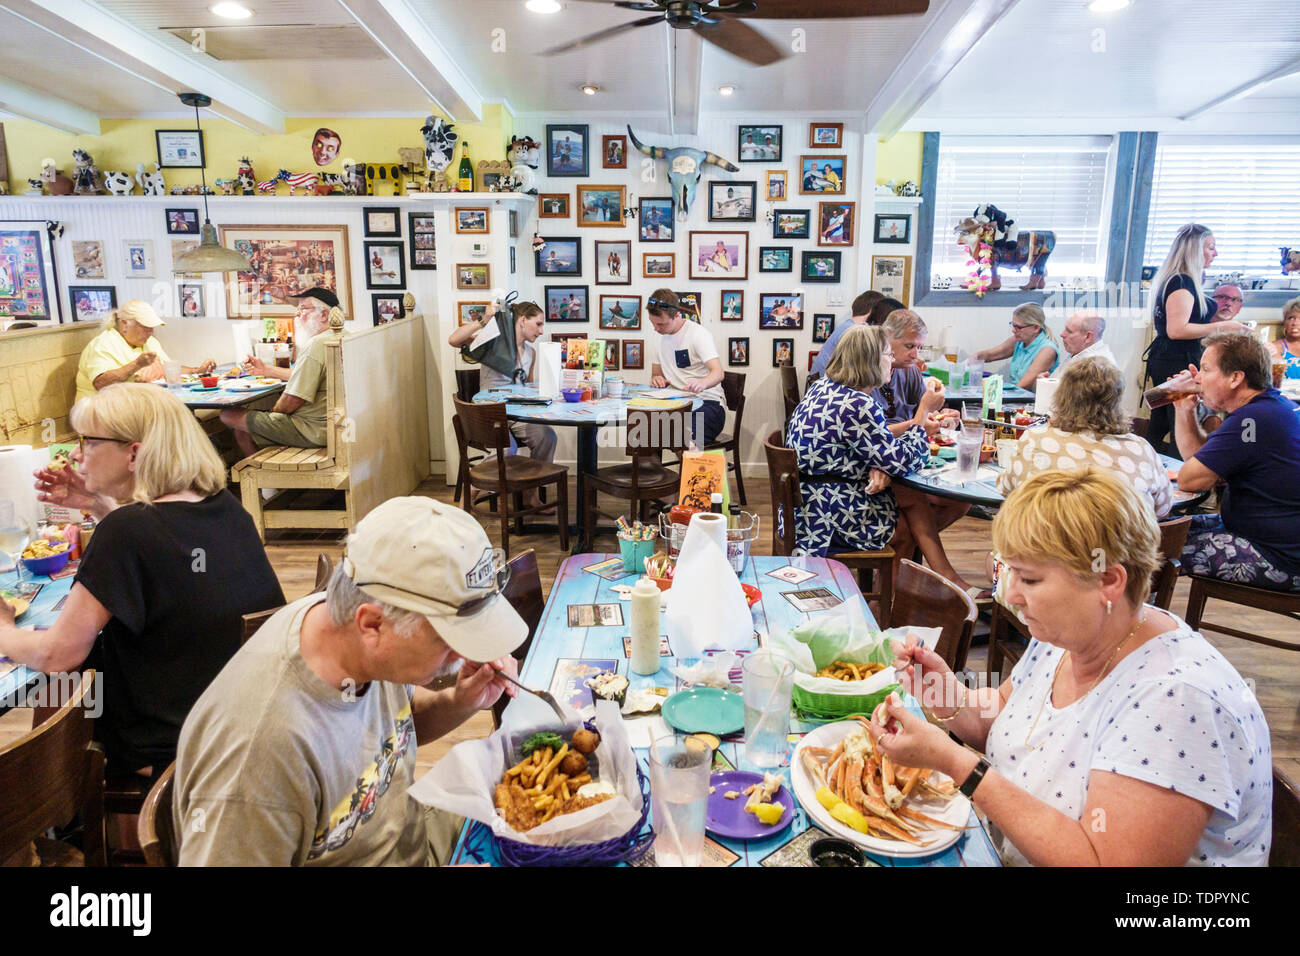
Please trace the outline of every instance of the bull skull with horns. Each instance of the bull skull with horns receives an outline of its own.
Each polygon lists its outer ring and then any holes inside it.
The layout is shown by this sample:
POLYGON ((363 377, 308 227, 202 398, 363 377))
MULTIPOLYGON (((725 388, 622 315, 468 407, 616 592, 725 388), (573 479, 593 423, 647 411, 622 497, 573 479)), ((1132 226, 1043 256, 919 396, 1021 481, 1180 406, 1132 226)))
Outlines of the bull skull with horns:
POLYGON ((677 220, 686 221, 705 163, 711 164, 733 172, 739 172, 739 167, 711 152, 691 147, 678 147, 670 148, 646 146, 638 140, 629 125, 627 129, 631 141, 639 151, 654 158, 668 160, 668 177, 677 211, 677 220))

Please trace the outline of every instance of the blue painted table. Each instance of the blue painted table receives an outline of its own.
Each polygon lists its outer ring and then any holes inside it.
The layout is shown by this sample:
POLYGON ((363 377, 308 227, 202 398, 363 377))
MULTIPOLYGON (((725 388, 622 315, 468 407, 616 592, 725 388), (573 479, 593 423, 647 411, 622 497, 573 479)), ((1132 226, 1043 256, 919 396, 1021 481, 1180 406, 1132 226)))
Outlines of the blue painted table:
MULTIPOLYGON (((956 407, 965 402, 982 402, 983 396, 983 387, 976 385, 970 385, 959 388, 947 389, 945 393, 945 405, 956 407)), ((1003 392, 1003 403, 1004 409, 1008 403, 1027 404, 1032 404, 1036 398, 1035 393, 1015 386, 1004 385, 1003 392)))
MULTIPOLYGON (((179 398, 191 409, 222 409, 246 406, 261 398, 277 394, 283 390, 287 382, 283 381, 257 389, 233 389, 226 387, 229 381, 243 382, 254 376, 246 376, 235 379, 220 379, 217 390, 213 391, 195 389, 195 383, 189 384, 169 385, 159 382, 159 387, 164 387, 179 398)), ((226 365, 218 368, 212 373, 219 376, 233 365, 226 365)))
MULTIPOLYGON (((69 575, 56 580, 43 575, 33 575, 24 570, 23 582, 34 582, 43 585, 29 609, 16 622, 19 627, 44 629, 52 625, 58 616, 57 607, 69 593, 75 576, 69 575)), ((38 673, 24 666, 15 664, 0 655, 0 713, 12 706, 15 694, 36 679, 38 673)), ((16 574, 11 571, 0 575, 0 590, 11 588, 17 580, 16 574)))
MULTIPOLYGON (((664 655, 659 673, 648 676, 631 675, 623 640, 628 634, 628 604, 622 603, 624 624, 587 627, 569 626, 569 605, 619 604, 614 584, 635 582, 633 575, 614 582, 582 569, 617 556, 583 553, 569 557, 560 566, 529 653, 521 669, 521 683, 537 689, 550 688, 562 661, 603 661, 629 677, 632 688, 655 686, 678 689, 679 683, 669 670, 675 659, 664 655)), ((875 627, 874 619, 859 591, 854 573, 833 559, 753 556, 740 578, 742 582, 760 587, 762 598, 752 609, 756 633, 785 632, 809 618, 782 596, 783 592, 823 587, 840 598, 859 601, 870 627, 875 627), (770 571, 795 563, 815 576, 795 585, 769 575, 770 571)), ((706 865, 759 866, 761 861, 813 825, 796 800, 795 816, 791 825, 769 839, 745 841, 709 836, 715 845, 706 847, 706 865)), ((989 839, 972 810, 969 828, 952 847, 932 856, 916 859, 871 858, 885 866, 997 866, 1001 864, 989 839)), ((489 829, 473 821, 463 829, 454 854, 454 863, 499 863, 489 829)), ((731 765, 745 770, 742 732, 724 738, 719 752, 731 765)), ((801 736, 821 724, 791 718, 791 736, 801 736)), ((647 750, 635 749, 638 764, 648 778, 647 750)), ((792 796, 788 766, 781 770, 792 796)), ((739 684, 738 667, 731 674, 733 682, 739 684)))

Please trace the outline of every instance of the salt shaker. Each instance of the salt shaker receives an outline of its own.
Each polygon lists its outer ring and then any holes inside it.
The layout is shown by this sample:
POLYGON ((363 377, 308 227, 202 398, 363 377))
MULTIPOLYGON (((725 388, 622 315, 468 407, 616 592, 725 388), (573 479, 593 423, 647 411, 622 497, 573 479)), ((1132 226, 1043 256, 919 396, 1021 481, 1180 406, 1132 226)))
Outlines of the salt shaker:
POLYGON ((660 668, 660 605, 661 591, 649 577, 642 576, 630 592, 630 669, 634 674, 645 675, 655 674, 660 668))

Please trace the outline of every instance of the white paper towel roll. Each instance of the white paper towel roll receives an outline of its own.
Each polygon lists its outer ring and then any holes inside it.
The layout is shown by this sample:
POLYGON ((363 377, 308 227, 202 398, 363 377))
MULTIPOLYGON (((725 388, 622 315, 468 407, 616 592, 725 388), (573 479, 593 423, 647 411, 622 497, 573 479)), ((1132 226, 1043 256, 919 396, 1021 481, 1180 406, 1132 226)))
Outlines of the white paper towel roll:
POLYGON ((559 396, 560 392, 561 347, 559 343, 540 343, 535 346, 536 350, 537 374, 536 378, 539 395, 546 398, 554 398, 559 396))
POLYGON ((722 515, 705 512, 692 516, 677 560, 672 587, 666 594, 665 626, 671 646, 679 659, 699 657, 707 647, 735 650, 751 647, 753 640, 753 619, 737 577, 726 556, 726 518, 722 515))
POLYGON ((1034 410, 1035 414, 1042 415, 1049 415, 1053 414, 1054 395, 1060 383, 1060 379, 1039 379, 1036 384, 1034 410))
POLYGON ((27 445, 0 446, 0 500, 11 500, 15 502, 17 513, 28 521, 34 529, 42 517, 42 510, 35 493, 33 473, 43 459, 43 453, 27 445))

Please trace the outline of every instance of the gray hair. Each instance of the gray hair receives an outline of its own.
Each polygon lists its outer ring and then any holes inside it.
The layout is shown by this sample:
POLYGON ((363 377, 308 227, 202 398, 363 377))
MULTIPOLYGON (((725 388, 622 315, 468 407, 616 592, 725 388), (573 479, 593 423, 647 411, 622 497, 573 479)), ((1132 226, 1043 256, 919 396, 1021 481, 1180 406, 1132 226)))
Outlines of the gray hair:
POLYGON ((901 339, 907 335, 915 333, 926 334, 927 326, 923 319, 916 313, 907 309, 898 309, 890 312, 882 325, 891 339, 901 339))
POLYGON ((1071 316, 1071 318, 1077 318, 1085 331, 1095 334, 1096 338, 1100 340, 1104 333, 1106 326, 1105 320, 1099 314, 1083 312, 1071 316))
POLYGON ((363 604, 377 605, 398 636, 409 637, 415 632, 424 616, 419 613, 399 608, 374 598, 356 586, 341 564, 334 569, 327 586, 327 607, 333 624, 337 627, 346 627, 354 620, 357 609, 363 604))
POLYGON ((1282 319, 1284 322, 1294 313, 1300 314, 1300 297, 1296 297, 1286 302, 1282 308, 1282 319))

